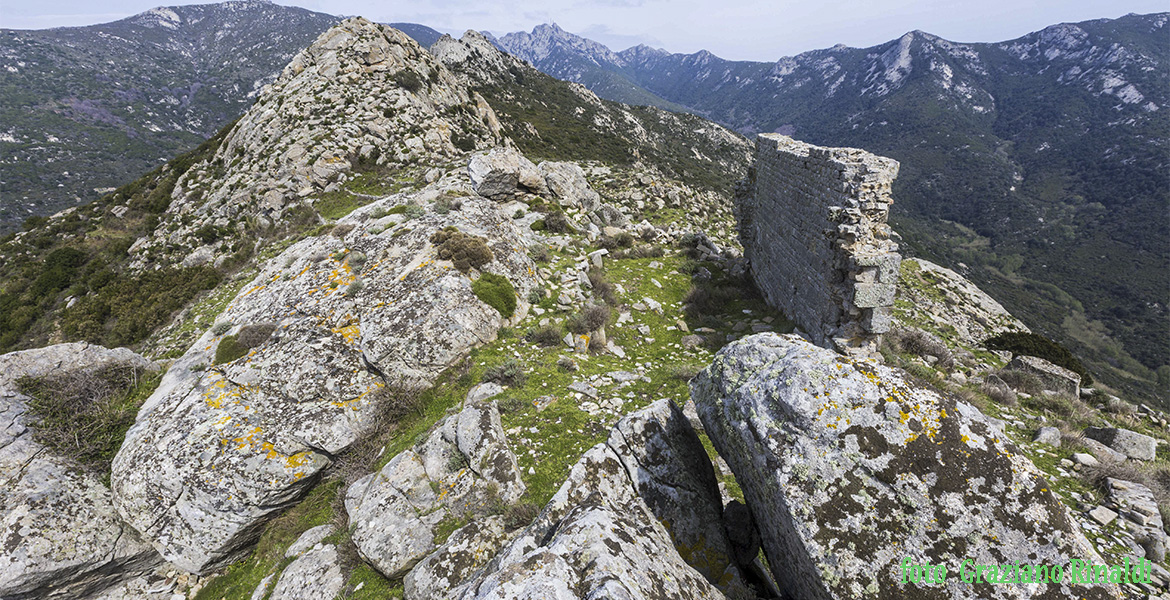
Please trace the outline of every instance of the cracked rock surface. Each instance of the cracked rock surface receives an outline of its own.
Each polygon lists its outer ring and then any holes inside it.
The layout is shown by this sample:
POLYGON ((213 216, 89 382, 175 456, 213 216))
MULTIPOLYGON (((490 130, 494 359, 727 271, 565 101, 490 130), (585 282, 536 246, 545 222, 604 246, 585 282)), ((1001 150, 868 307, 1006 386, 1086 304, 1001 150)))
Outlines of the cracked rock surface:
POLYGON ((169 560, 189 572, 205 572, 240 557, 270 515, 301 498, 332 458, 362 436, 380 403, 384 386, 422 386, 473 346, 493 340, 504 320, 497 310, 479 300, 471 290, 471 278, 438 257, 429 237, 448 225, 484 239, 495 258, 481 269, 507 277, 518 293, 517 319, 523 317, 536 273, 513 223, 499 214, 493 201, 467 197, 459 210, 424 216, 402 225, 387 209, 412 198, 389 197, 360 208, 339 222, 341 235, 323 235, 302 240, 267 262, 216 320, 233 326, 219 334, 209 330, 172 366, 154 394, 146 401, 113 464, 111 481, 117 510, 169 560), (215 365, 216 348, 225 338, 253 325, 271 326, 271 334, 238 358, 215 365))
POLYGON ((122 365, 153 370, 152 362, 125 348, 109 349, 80 341, 0 355, 0 598, 75 598, 105 587, 161 562, 156 552, 118 518, 109 489, 103 485, 96 474, 65 457, 57 455, 32 439, 35 421, 28 411, 29 398, 19 392, 16 381, 23 377, 41 377, 122 365))
POLYGON ((958 565, 966 558, 977 564, 1068 564, 1070 559, 1101 561, 1040 472, 973 407, 904 381, 899 372, 866 360, 849 359, 813 345, 794 335, 758 334, 736 341, 719 352, 712 364, 692 381, 691 389, 707 434, 734 472, 759 527, 766 556, 781 590, 792 597, 816 599, 872 597, 1019 598, 1118 598, 1115 585, 1094 584, 978 585, 948 576, 945 585, 902 583, 898 564, 908 555, 918 564, 958 565))

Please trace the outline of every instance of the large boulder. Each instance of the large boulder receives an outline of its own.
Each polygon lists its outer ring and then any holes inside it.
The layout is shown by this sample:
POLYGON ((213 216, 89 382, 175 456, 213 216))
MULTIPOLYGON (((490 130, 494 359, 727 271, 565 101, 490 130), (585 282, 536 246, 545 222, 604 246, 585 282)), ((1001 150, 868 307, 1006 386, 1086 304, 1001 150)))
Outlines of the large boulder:
POLYGON ((495 257, 481 269, 507 277, 518 293, 516 319, 524 317, 535 271, 512 220, 498 213, 495 202, 473 197, 445 215, 429 214, 395 227, 397 215, 385 215, 386 210, 413 198, 392 196, 358 209, 339 222, 338 234, 303 239, 263 265, 255 279, 243 288, 217 320, 232 327, 208 331, 173 366, 141 410, 113 464, 111 481, 117 510, 169 560, 191 572, 204 572, 235 560, 257 536, 266 519, 303 496, 334 456, 365 434, 384 404, 394 398, 384 387, 421 387, 474 346, 491 341, 506 319, 472 292, 473 271, 465 275, 438 257, 430 235, 448 225, 484 239, 495 257), (218 346, 231 342, 237 352, 219 356, 226 362, 215 364, 218 346))
POLYGON ((571 600, 593 598, 625 598, 645 600, 724 598, 723 594, 682 559, 671 540, 670 534, 643 500, 619 456, 606 444, 597 444, 572 467, 567 479, 536 519, 470 580, 450 595, 463 600, 571 600))
POLYGON ((746 595, 745 580, 733 558, 735 553, 724 529, 723 504, 712 465, 701 442, 682 410, 669 400, 664 399, 622 418, 611 431, 607 444, 624 466, 638 494, 656 518, 666 526, 681 557, 713 584, 734 597, 746 595))
POLYGON ((1122 428, 1102 428, 1090 427, 1085 429, 1084 434, 1087 438, 1098 441, 1113 450, 1129 458, 1146 461, 1153 461, 1156 455, 1157 440, 1152 437, 1122 428))
POLYGON ((33 440, 36 420, 27 408, 31 399, 20 393, 17 381, 23 377, 67 376, 74 373, 92 372, 108 367, 127 367, 146 370, 157 368, 150 361, 125 348, 111 349, 80 342, 10 353, 0 356, 0 598, 78 598, 148 570, 162 561, 156 551, 118 518, 109 489, 101 483, 100 476, 66 457, 60 456, 33 440))
POLYGON ((539 167, 549 190, 562 206, 570 208, 580 208, 587 212, 592 212, 598 209, 601 203, 599 194, 590 187, 585 177, 583 169, 575 163, 569 162, 541 162, 539 167))
POLYGON ((472 156, 469 162, 468 171, 474 190, 482 196, 495 199, 507 199, 516 194, 525 192, 537 194, 548 192, 542 173, 535 165, 514 148, 500 145, 487 152, 478 153, 472 156))
POLYGON ((1046 583, 1031 585, 996 585, 964 582, 958 571, 964 560, 983 565, 1002 564, 1068 565, 1071 559, 1101 561, 1043 477, 974 407, 908 382, 896 371, 867 360, 850 359, 811 344, 796 336, 765 333, 744 338, 720 350, 713 363, 690 383, 707 434, 735 474, 761 533, 762 544, 777 583, 789 597, 810 599, 935 597, 944 598, 1117 598, 1117 586, 1046 583), (902 577, 905 560, 914 565, 945 565, 949 572, 944 583, 915 583, 902 577))
MULTIPOLYGON (((480 517, 493 510, 498 503, 509 504, 519 499, 525 490, 514 455, 508 448, 496 405, 471 403, 459 413, 441 421, 424 441, 393 458, 378 472, 358 480, 346 492, 345 506, 353 527, 351 536, 359 554, 390 580, 401 577, 436 549, 435 530, 441 522, 480 517)), ((433 592, 437 584, 431 582, 422 587, 433 592)), ((445 553, 461 551, 461 547, 444 549, 445 553)), ((478 566, 473 563, 462 566, 464 570, 478 566)), ((503 532, 492 533, 492 539, 498 539, 503 532)), ((480 553, 482 563, 490 553, 480 553)), ((437 557, 432 563, 445 562, 437 557)))
POLYGON ((1073 398, 1079 398, 1081 378, 1077 373, 1054 364, 1044 359, 1036 357, 1023 355, 1017 355, 1007 365, 1008 369, 1021 371, 1032 374, 1039 379, 1045 390, 1057 392, 1073 398))
POLYGON ((270 595, 266 597, 270 600, 314 600, 334 598, 341 594, 346 582, 336 545, 326 542, 325 538, 332 533, 332 526, 326 525, 310 529, 302 534, 286 553, 286 557, 295 559, 281 571, 270 595))

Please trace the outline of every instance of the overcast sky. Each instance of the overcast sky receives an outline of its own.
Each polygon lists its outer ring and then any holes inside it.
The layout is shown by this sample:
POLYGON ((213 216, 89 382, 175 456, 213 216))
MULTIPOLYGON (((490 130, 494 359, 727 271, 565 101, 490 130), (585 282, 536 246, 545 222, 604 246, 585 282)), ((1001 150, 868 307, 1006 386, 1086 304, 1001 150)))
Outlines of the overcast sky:
MULTIPOLYGON (((530 29, 539 23, 556 22, 564 29, 601 42, 617 51, 641 43, 687 54, 705 48, 724 58, 770 61, 804 51, 841 43, 856 47, 866 47, 893 39, 910 30, 923 30, 957 42, 1004 41, 1055 23, 1117 17, 1130 12, 1149 13, 1170 10, 1170 0, 619 0, 414 0, 406 2, 379 2, 372 0, 281 0, 277 3, 333 14, 360 15, 382 22, 417 22, 448 33, 460 33, 468 29, 487 30, 497 34, 530 29)), ((0 0, 0 27, 30 29, 93 24, 120 19, 159 5, 157 0, 0 0)))

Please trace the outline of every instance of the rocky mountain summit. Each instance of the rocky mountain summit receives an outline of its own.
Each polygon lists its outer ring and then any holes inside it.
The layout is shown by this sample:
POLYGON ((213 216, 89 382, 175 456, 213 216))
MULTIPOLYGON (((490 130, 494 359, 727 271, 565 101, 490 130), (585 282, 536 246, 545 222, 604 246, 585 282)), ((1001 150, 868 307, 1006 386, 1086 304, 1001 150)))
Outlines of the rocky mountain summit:
MULTIPOLYGON (((3 244, 4 274, 39 295, 4 289, 2 332, 36 348, 0 355, 0 478, 1 598, 188 599, 453 598, 1004 598, 1168 596, 1163 511, 1169 509, 1166 415, 1129 404, 1070 369, 1023 351, 992 350, 986 337, 1028 334, 1003 307, 958 274, 917 259, 858 265, 856 290, 889 290, 892 307, 869 356, 846 356, 819 346, 760 292, 757 238, 738 238, 732 207, 735 181, 748 173, 750 143, 698 117, 621 106, 537 72, 476 34, 438 39, 430 52, 393 28, 353 17, 326 32, 296 57, 239 121, 197 150, 92 205, 58 215, 3 244), (1150 581, 1019 585, 903 580, 899 567, 905 558, 958 571, 960 561, 1124 564, 1122 560, 1149 560, 1150 581), (72 337, 128 341, 142 354, 73 341, 72 337)), ((872 220, 834 230, 844 237, 884 226, 887 203, 865 198, 872 220)), ((810 177, 807 192, 827 204, 851 189, 820 190, 810 177)), ((864 157, 861 150, 811 148, 817 155, 864 157)))

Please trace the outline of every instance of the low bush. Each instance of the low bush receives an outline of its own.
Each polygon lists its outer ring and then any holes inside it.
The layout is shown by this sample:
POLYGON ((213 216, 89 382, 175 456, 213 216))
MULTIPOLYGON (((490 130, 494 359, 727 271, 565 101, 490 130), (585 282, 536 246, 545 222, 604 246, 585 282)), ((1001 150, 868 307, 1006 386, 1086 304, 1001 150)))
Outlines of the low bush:
POLYGON ((607 280, 600 269, 594 268, 588 272, 588 277, 591 284, 594 297, 603 300, 607 305, 616 306, 619 302, 616 294, 614 285, 607 280))
POLYGON ((245 326, 236 334, 224 337, 216 347, 215 364, 224 364, 232 362, 246 355, 250 350, 264 344, 269 338, 277 326, 273 323, 262 323, 245 326))
POLYGON ((567 218, 563 213, 557 212, 553 212, 546 215, 547 216, 543 219, 545 230, 555 233, 562 233, 569 232, 572 228, 567 218))
POLYGON ((430 242, 436 245, 439 258, 443 260, 451 260, 457 269, 464 273, 468 272, 472 268, 480 268, 495 258, 484 238, 464 233, 453 227, 448 227, 436 232, 430 237, 430 242))
POLYGON ((632 235, 626 232, 622 232, 615 236, 602 236, 598 241, 597 245, 601 248, 611 250, 622 248, 629 248, 634 245, 635 239, 632 235))
POLYGON ((1041 358, 1076 373, 1081 376, 1081 383, 1086 386, 1092 385, 1093 379, 1080 361, 1069 351, 1059 344, 1042 336, 1033 333, 1015 332, 1010 332, 995 336, 984 341, 983 345, 991 350, 1008 351, 1013 353, 1041 358))
POLYGON ((565 325, 567 329, 573 333, 581 335, 589 333, 597 330, 604 326, 608 321, 610 317, 610 307, 603 305, 593 305, 586 308, 579 313, 566 320, 565 325))
POLYGON ((544 347, 548 347, 555 346, 561 343, 564 336, 562 329, 556 325, 549 324, 538 328, 530 330, 525 334, 524 339, 529 342, 544 347))
POLYGON ((510 318, 514 313, 517 303, 517 298, 515 290, 510 281, 505 277, 491 273, 484 273, 472 283, 472 291, 479 299, 497 310, 504 319, 510 318))
POLYGON ((544 219, 539 219, 531 223, 529 227, 533 231, 542 231, 546 230, 546 223, 544 219))
POLYGON ((527 377, 522 364, 518 361, 514 359, 509 359, 502 364, 487 369, 484 373, 481 379, 482 382, 493 382, 502 385, 515 388, 522 387, 526 381, 527 377))
POLYGON ((888 343, 895 352, 919 357, 934 356, 937 360, 934 366, 947 370, 951 369, 954 365, 954 360, 952 354, 943 341, 928 333, 915 329, 894 329, 883 336, 883 342, 888 343))
POLYGON ((1037 376, 1031 373, 1012 369, 1003 369, 996 372, 995 375, 1013 389, 1017 391, 1033 395, 1038 394, 1043 390, 1043 384, 1037 376))
POLYGON ((547 247, 542 244, 539 244, 529 249, 530 258, 538 263, 547 263, 551 261, 552 257, 551 253, 547 247))

